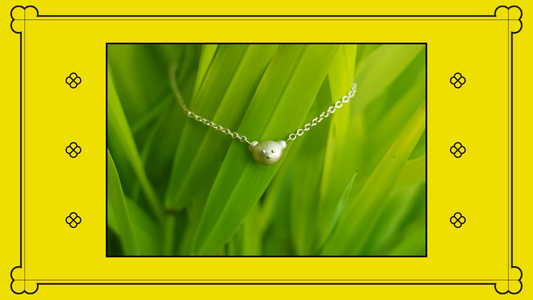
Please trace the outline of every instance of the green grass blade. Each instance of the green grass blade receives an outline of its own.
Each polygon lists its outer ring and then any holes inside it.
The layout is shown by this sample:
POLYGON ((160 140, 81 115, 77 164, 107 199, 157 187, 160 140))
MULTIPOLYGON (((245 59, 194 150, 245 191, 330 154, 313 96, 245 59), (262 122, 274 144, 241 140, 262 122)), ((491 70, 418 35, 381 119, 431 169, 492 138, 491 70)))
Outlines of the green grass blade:
MULTIPOLYGON (((350 106, 354 104, 350 102, 347 106, 337 111, 332 118, 333 125, 328 126, 329 130, 327 140, 322 142, 327 146, 324 160, 320 162, 323 166, 322 178, 317 184, 321 186, 318 192, 320 196, 318 204, 318 214, 316 217, 316 224, 317 239, 314 246, 319 249, 329 234, 329 228, 338 205, 337 201, 339 198, 329 194, 330 190, 327 185, 330 181, 334 181, 338 178, 331 162, 335 158, 333 150, 349 146, 345 143, 350 140, 344 138, 350 135, 350 106)), ((328 80, 330 88, 331 100, 333 102, 340 100, 349 90, 354 79, 354 74, 357 46, 353 45, 345 45, 341 50, 338 57, 333 64, 328 74, 328 80)), ((340 187, 337 184, 336 188, 340 187)))
POLYGON ((196 98, 202 84, 213 60, 218 49, 218 44, 203 44, 202 47, 199 64, 198 68, 197 75, 194 87, 192 98, 196 98))
POLYGON ((321 203, 319 221, 319 244, 317 248, 321 248, 324 241, 335 210, 342 193, 355 172, 359 169, 359 175, 352 188, 352 194, 357 195, 363 187, 376 166, 392 144, 420 102, 424 100, 425 94, 424 78, 418 64, 425 61, 421 55, 423 48, 417 45, 383 45, 371 51, 366 51, 367 46, 359 46, 358 52, 367 53, 365 60, 361 61, 356 73, 356 81, 358 85, 358 91, 347 107, 336 112, 330 132, 323 177, 321 187, 321 203), (374 111, 376 106, 384 108, 373 114, 373 119, 369 120, 369 111, 374 111), (409 80, 408 84, 400 80, 409 80), (412 91, 405 95, 405 90, 412 91))
POLYGON ((124 253, 120 238, 117 233, 117 231, 113 230, 110 226, 106 226, 106 255, 109 256, 124 256, 124 253))
MULTIPOLYGON (((140 155, 144 166, 146 169, 146 162, 149 152, 154 140, 154 137, 162 122, 162 119, 159 119, 156 125, 151 128, 142 146, 140 155)), ((130 197, 133 201, 138 202, 138 200, 140 193, 141 189, 141 185, 139 181, 138 180, 134 183, 130 197)))
MULTIPOLYGON (((195 112, 233 131, 238 127, 242 119, 268 64, 277 49, 277 45, 222 45, 218 51, 195 102, 195 112)), ((174 161, 174 165, 169 187, 166 197, 167 207, 181 209, 193 199, 207 199, 208 192, 214 181, 232 140, 220 132, 192 120, 187 124, 174 161)))
MULTIPOLYGON (((339 220, 344 210, 345 204, 346 203, 352 189, 353 184, 357 174, 357 172, 356 172, 349 183, 341 197, 337 202, 337 206, 334 213, 332 218, 331 223, 328 227, 326 233, 325 240, 327 240, 334 231, 336 228, 339 220)), ((323 244, 319 244, 320 246, 323 244)))
MULTIPOLYGON (((319 196, 315 193, 309 191, 309 186, 315 186, 321 175, 321 163, 309 164, 309 159, 316 162, 322 160, 324 155, 323 147, 330 123, 331 117, 321 122, 320 126, 315 128, 315 140, 309 140, 309 135, 305 135, 300 138, 300 142, 294 144, 284 158, 284 162, 268 187, 261 210, 261 232, 268 230, 274 220, 280 220, 279 203, 289 203, 291 207, 285 208, 298 218, 302 217, 302 221, 306 220, 310 221, 312 218, 298 214, 300 203, 309 210, 314 212, 313 198, 319 196), (307 149, 313 149, 312 155, 299 155, 302 148, 307 149), (311 166, 311 173, 302 170, 311 166), (303 176, 292 176, 296 174, 303 174, 303 176)), ((299 242, 292 238, 293 242, 298 244, 300 248, 299 255, 310 254, 313 231, 314 226, 304 226, 291 217, 287 217, 281 224, 275 224, 275 230, 291 232, 291 236, 298 237, 299 242), (298 234, 302 231, 303 235, 298 234)), ((312 106, 309 111, 304 123, 309 123, 314 118, 331 105, 331 99, 329 85, 329 81, 325 79, 312 106)), ((272 239, 269 244, 281 242, 272 239)), ((340 59, 338 55, 336 60, 340 59)))
MULTIPOLYGON (((263 196, 263 199, 261 209, 261 232, 266 232, 276 221, 283 212, 288 211, 288 208, 285 210, 279 208, 285 204, 290 202, 290 186, 292 182, 294 170, 292 162, 295 156, 297 156, 292 154, 297 152, 298 145, 294 145, 293 150, 286 155, 283 163, 274 177, 263 196)), ((284 229, 289 227, 288 222, 284 229)))
POLYGON ((251 256, 262 256, 262 238, 260 213, 260 209, 259 205, 255 205, 250 212, 238 230, 227 245, 229 250, 228 255, 251 256))
POLYGON ((140 182, 148 200, 148 203, 154 214, 161 223, 163 220, 163 210, 160 202, 146 174, 128 123, 122 109, 121 103, 116 93, 113 82, 113 78, 110 66, 108 72, 108 133, 114 137, 113 140, 120 149, 111 149, 112 152, 115 151, 119 152, 126 157, 140 182))
POLYGON ((115 213, 114 207, 108 199, 107 204, 107 225, 120 239, 119 232, 120 232, 119 223, 116 212, 115 213))
MULTIPOLYGON (((191 121, 185 115, 176 100, 171 90, 168 78, 168 70, 169 64, 159 71, 165 74, 165 82, 171 97, 171 107, 161 116, 162 122, 154 137, 151 147, 145 162, 145 166, 146 172, 158 195, 165 195, 167 188, 173 164, 172 164, 180 138, 186 122, 191 121)), ((191 98, 195 81, 198 56, 197 45, 179 45, 185 49, 181 60, 176 62, 180 67, 176 74, 178 85, 180 86, 182 95, 187 99, 191 98)))
MULTIPOLYGON (((166 186, 169 177, 166 171, 170 169, 172 159, 182 130, 185 117, 181 111, 176 109, 177 104, 174 97, 168 81, 168 66, 172 63, 182 66, 176 76, 182 89, 184 96, 189 97, 192 92, 197 65, 199 45, 186 45, 179 45, 179 49, 175 49, 176 45, 152 45, 155 51, 155 55, 163 56, 165 64, 158 65, 158 69, 154 75, 163 80, 162 85, 166 88, 165 93, 163 98, 157 99, 148 98, 144 101, 154 101, 150 106, 150 111, 147 110, 132 127, 132 131, 137 145, 143 145, 150 131, 149 127, 154 127, 153 118, 164 120, 157 132, 153 147, 150 151, 145 164, 146 171, 158 195, 164 195, 166 186), (161 101, 169 105, 161 105, 161 101)), ((128 121, 131 117, 127 115, 128 121)))
POLYGON ((330 88, 332 104, 337 101, 347 94, 354 79, 354 73, 357 50, 358 45, 343 45, 338 56, 332 65, 328 73, 328 80, 330 88))
POLYGON ((148 214, 147 214, 145 210, 132 200, 125 196, 128 211, 135 234, 135 236, 138 242, 139 250, 142 255, 160 255, 162 252, 162 245, 160 241, 163 239, 164 228, 158 223, 148 214))
POLYGON ((425 244, 419 242, 425 240, 426 236, 426 229, 427 231, 425 220, 422 220, 417 222, 413 222, 410 226, 402 236, 398 243, 395 247, 388 251, 387 250, 388 255, 399 256, 422 256, 427 254, 425 248, 425 244))
MULTIPOLYGON (((400 243, 406 238, 406 232, 411 224, 419 220, 425 221, 425 183, 424 176, 416 182, 399 189, 395 187, 376 215, 376 220, 368 229, 369 233, 367 241, 364 244, 360 252, 361 255, 388 255, 391 248, 400 243)), ((418 245, 425 245, 425 236, 424 239, 414 240, 412 242, 418 245)), ((416 255, 417 253, 407 254, 410 255, 416 255)))
POLYGON ((201 50, 201 44, 152 44, 149 46, 155 48, 155 53, 152 55, 156 55, 161 56, 160 62, 161 60, 164 66, 158 65, 159 69, 164 71, 168 66, 173 64, 182 63, 185 61, 192 61, 195 70, 197 67, 199 58, 201 50))
POLYGON ((426 145, 427 139, 426 141, 427 129, 422 135, 420 139, 415 147, 412 154, 409 160, 417 158, 426 154, 426 145))
POLYGON ((413 159, 409 159, 406 163, 395 185, 395 188, 403 188, 403 187, 418 183, 420 180, 425 182, 426 172, 426 154, 413 159))
POLYGON ((252 209, 243 223, 243 228, 244 232, 243 237, 243 255, 247 255, 262 256, 262 234, 260 224, 260 209, 259 205, 255 205, 252 209))
MULTIPOLYGON (((277 140, 287 138, 288 134, 301 127, 332 62, 340 51, 341 45, 284 45, 279 48, 266 71, 242 122, 238 132, 246 136, 251 140, 277 140)), ((264 166, 254 161, 247 146, 233 140, 209 196, 195 240, 193 249, 196 254, 213 253, 222 247, 231 237, 238 228, 250 210, 263 193, 280 165, 264 166)), ((290 151, 290 143, 285 151, 290 151)))
POLYGON ((370 54, 371 54, 376 50, 382 46, 386 46, 388 45, 376 44, 368 44, 364 45, 358 45, 358 52, 356 57, 355 68, 355 72, 357 72, 359 67, 360 67, 362 61, 365 61, 370 54))
MULTIPOLYGON (((123 103, 124 111, 130 123, 134 124, 138 119, 143 117, 148 110, 160 99, 164 97, 169 91, 166 78, 167 72, 161 72, 161 69, 166 70, 168 63, 164 56, 160 55, 159 48, 170 45, 159 45, 157 48, 152 45, 113 44, 108 46, 108 60, 115 76, 114 83, 117 93, 121 99, 127 99, 123 103)), ((171 47, 177 56, 183 55, 185 47, 171 47)))
MULTIPOLYGON (((320 195, 320 184, 323 168, 329 130, 331 123, 331 117, 322 121, 319 125, 314 127, 312 134, 303 135, 291 150, 292 161, 290 163, 293 167, 294 177, 290 179, 290 197, 289 201, 290 217, 290 226, 291 238, 297 255, 312 255, 316 254, 313 248, 314 238, 317 224, 318 206, 320 195)), ((310 110, 306 119, 306 123, 322 113, 326 108, 330 106, 332 101, 331 97, 330 84, 328 80, 325 79, 310 110)), ((344 59, 344 52, 342 47, 333 65, 338 61, 344 59)), ((345 89, 349 89, 350 83, 345 86, 345 89)), ((329 76, 332 72, 330 67, 329 76)))
POLYGON ((109 210, 108 211, 111 220, 116 220, 116 222, 112 221, 110 225, 115 228, 121 239, 124 251, 126 255, 139 255, 141 254, 130 217, 128 212, 128 208, 124 196, 116 168, 110 153, 107 150, 107 171, 108 177, 107 200, 109 210))
POLYGON ((135 136, 139 131, 143 129, 149 124, 155 120, 161 119, 165 112, 167 112, 173 104, 173 94, 169 94, 164 97, 162 101, 161 101, 144 115, 134 124, 131 127, 132 134, 135 136))
POLYGON ((399 78, 402 73, 425 48, 423 45, 386 45, 380 47, 370 54, 365 61, 362 62, 355 79, 358 84, 358 90, 356 100, 350 106, 351 111, 355 111, 359 110, 373 100, 397 79, 399 78))
POLYGON ((407 160, 425 128, 425 102, 422 102, 400 134, 394 143, 372 173, 361 191, 355 198, 350 200, 339 221, 337 228, 326 242, 322 251, 323 255, 350 255, 359 254, 364 246, 369 236, 369 229, 376 220, 376 214, 383 203, 387 198, 397 179, 404 165, 407 160))
POLYGON ((298 144, 296 144, 284 159, 283 163, 271 182, 262 198, 261 205, 262 203, 261 231, 264 235, 262 239, 263 250, 263 255, 276 255, 281 256, 294 255, 295 251, 291 241, 290 230, 290 211, 289 207, 290 201, 290 187, 294 176, 294 168, 292 162, 297 155, 298 144))
POLYGON ((155 134, 147 156, 145 160, 145 166, 146 172, 158 195, 164 195, 166 192, 172 168, 172 161, 178 145, 185 122, 189 121, 187 117, 183 114, 181 107, 175 102, 168 111, 162 117, 161 124, 155 134))

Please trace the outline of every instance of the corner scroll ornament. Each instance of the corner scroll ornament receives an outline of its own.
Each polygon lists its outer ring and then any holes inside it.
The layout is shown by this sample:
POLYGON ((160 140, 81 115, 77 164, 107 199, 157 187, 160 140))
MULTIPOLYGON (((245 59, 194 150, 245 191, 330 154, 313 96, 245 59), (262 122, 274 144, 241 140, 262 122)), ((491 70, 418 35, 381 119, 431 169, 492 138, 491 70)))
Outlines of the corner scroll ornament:
POLYGON ((37 292, 39 285, 35 282, 25 281, 24 276, 24 271, 21 266, 17 266, 12 269, 10 273, 11 281, 10 287, 12 292, 16 294, 33 294, 37 292))
POLYGON ((516 34, 521 31, 523 25, 521 20, 523 13, 521 8, 515 5, 511 6, 503 6, 503 5, 496 8, 495 13, 495 17, 503 19, 509 19, 509 29, 511 33, 516 34))
POLYGON ((521 269, 516 266, 512 266, 509 272, 509 280, 505 281, 500 281, 494 285, 496 292, 500 294, 516 294, 520 293, 523 287, 522 280, 523 273, 521 269))
POLYGON ((23 31, 26 19, 31 19, 35 18, 39 16, 39 12, 35 6, 21 6, 19 5, 12 8, 10 13, 12 21, 10 25, 13 32, 20 35, 23 31))

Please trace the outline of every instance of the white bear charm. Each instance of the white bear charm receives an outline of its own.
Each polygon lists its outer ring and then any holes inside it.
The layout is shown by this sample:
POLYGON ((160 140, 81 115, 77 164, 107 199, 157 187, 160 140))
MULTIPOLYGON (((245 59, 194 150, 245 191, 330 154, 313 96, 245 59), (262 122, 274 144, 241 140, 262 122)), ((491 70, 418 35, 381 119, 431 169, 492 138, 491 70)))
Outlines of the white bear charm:
POLYGON ((286 142, 282 140, 278 141, 268 141, 256 142, 258 141, 251 142, 249 148, 252 153, 255 160, 260 163, 266 165, 271 165, 275 164, 281 160, 283 156, 283 152, 286 147, 286 142))

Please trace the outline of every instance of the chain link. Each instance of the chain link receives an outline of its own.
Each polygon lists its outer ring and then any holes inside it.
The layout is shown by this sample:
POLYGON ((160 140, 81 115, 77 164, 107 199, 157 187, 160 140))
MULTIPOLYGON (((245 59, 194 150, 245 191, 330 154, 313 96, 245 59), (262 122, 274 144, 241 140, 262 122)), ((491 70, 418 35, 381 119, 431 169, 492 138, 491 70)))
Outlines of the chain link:
POLYGON ((237 132, 233 132, 229 129, 222 126, 193 112, 188 109, 184 101, 178 88, 177 88, 175 75, 176 67, 170 67, 170 84, 178 102, 187 116, 188 117, 204 124, 227 135, 231 136, 231 137, 240 141, 240 142, 250 144, 246 136, 240 136, 237 132))
MULTIPOLYGON (((234 132, 229 129, 224 127, 189 110, 183 100, 178 88, 177 88, 175 75, 176 67, 170 67, 170 84, 178 102, 187 116, 188 117, 202 123, 231 137, 240 141, 240 142, 250 144, 246 136, 240 135, 236 132, 234 132)), ((311 128, 316 125, 339 109, 345 104, 349 102, 355 95, 357 88, 357 84, 353 83, 351 89, 348 94, 342 97, 342 99, 336 102, 325 111, 315 118, 309 123, 304 125, 304 127, 289 135, 287 141, 292 141, 301 136, 311 128)))
POLYGON ((310 123, 304 125, 303 129, 298 129, 296 132, 289 135, 287 141, 294 141, 297 137, 301 136, 306 132, 313 126, 315 126, 323 120, 336 112, 336 110, 341 108, 342 106, 350 101, 350 99, 354 97, 357 90, 357 84, 352 82, 352 89, 348 93, 348 95, 343 96, 342 99, 336 102, 325 111, 321 113, 319 117, 314 118, 310 123))

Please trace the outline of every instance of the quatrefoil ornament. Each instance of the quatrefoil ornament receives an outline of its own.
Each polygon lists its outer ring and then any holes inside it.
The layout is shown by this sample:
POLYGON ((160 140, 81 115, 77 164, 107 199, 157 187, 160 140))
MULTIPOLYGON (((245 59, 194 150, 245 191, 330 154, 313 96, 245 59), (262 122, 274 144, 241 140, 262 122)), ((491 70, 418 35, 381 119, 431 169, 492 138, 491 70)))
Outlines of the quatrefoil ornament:
POLYGON ((81 85, 81 77, 80 77, 74 72, 72 72, 65 80, 65 81, 72 89, 76 88, 80 83, 81 85))
POLYGON ((461 226, 466 223, 466 219, 460 212, 456 212, 450 219, 450 222, 457 228, 463 227, 461 226))
POLYGON ((76 228, 81 222, 82 221, 81 217, 76 214, 78 213, 72 212, 66 217, 65 222, 72 228, 76 228))
POLYGON ((466 153, 466 147, 463 146, 460 142, 456 142, 450 149, 450 152, 455 156, 453 157, 459 158, 464 154, 466 153))
POLYGON ((81 153, 82 149, 76 142, 71 142, 66 148, 65 150, 68 155, 72 158, 75 158, 81 153))
POLYGON ((466 79, 461 73, 457 72, 450 78, 450 83, 457 89, 461 88, 466 82, 466 79))

